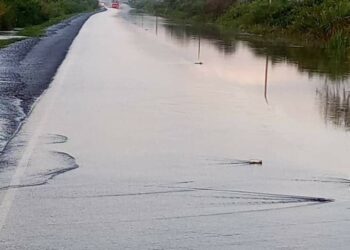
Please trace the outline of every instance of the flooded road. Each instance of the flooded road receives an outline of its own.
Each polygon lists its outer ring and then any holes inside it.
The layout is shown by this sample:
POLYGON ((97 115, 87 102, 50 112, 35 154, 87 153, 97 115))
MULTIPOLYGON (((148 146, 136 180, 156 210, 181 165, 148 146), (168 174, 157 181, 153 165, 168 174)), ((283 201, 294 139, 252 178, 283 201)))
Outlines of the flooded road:
POLYGON ((1 174, 0 241, 1 249, 268 249, 347 249, 350 242, 348 234, 350 228, 349 171, 349 90, 346 60, 332 69, 327 66, 328 60, 314 62, 316 55, 322 58, 322 51, 312 52, 296 46, 283 47, 245 35, 226 38, 216 32, 174 24, 160 18, 129 14, 127 6, 120 10, 109 10, 91 17, 77 37, 49 89, 42 97, 18 135, 11 141, 6 157, 10 167, 1 174), (262 160, 263 164, 248 164, 251 159, 262 160))
MULTIPOLYGON (((323 171, 339 171, 347 177, 349 173, 348 161, 341 162, 349 147, 350 109, 350 62, 347 54, 337 54, 330 50, 304 47, 279 41, 264 40, 260 37, 247 34, 236 34, 221 30, 214 26, 193 26, 139 13, 132 12, 124 16, 124 18, 146 32, 155 35, 157 41, 177 48, 184 64, 192 62, 196 65, 200 64, 197 69, 203 79, 210 81, 216 89, 212 91, 212 95, 223 101, 222 96, 231 95, 230 105, 220 105, 220 109, 233 109, 242 108, 239 113, 248 112, 244 119, 252 119, 248 121, 252 127, 257 128, 246 134, 246 140, 251 140, 249 147, 255 147, 253 141, 268 147, 275 147, 271 141, 258 140, 252 132, 270 127, 284 135, 288 141, 293 140, 291 147, 295 144, 302 144, 315 150, 321 144, 325 146, 324 151, 318 155, 313 155, 306 169, 324 167, 323 171), (236 99, 244 98, 246 103, 240 102, 236 99), (318 164, 319 160, 328 164, 318 164)), ((303 162, 308 159, 311 152, 300 152, 300 157, 303 162)), ((272 158, 280 158, 284 152, 279 152, 272 158)), ((287 149, 288 158, 292 155, 287 149)))

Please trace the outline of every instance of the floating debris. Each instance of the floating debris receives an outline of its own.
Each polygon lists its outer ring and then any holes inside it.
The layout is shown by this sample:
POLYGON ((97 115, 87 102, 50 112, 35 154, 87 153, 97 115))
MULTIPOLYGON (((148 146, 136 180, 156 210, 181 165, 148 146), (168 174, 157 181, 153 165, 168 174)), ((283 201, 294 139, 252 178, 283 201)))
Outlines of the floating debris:
POLYGON ((263 164, 262 160, 258 160, 255 159, 247 161, 248 164, 253 165, 262 165, 263 164))
POLYGON ((263 161, 259 159, 242 160, 234 159, 225 159, 221 160, 212 160, 216 162, 215 165, 236 165, 240 166, 245 165, 263 165, 263 161))

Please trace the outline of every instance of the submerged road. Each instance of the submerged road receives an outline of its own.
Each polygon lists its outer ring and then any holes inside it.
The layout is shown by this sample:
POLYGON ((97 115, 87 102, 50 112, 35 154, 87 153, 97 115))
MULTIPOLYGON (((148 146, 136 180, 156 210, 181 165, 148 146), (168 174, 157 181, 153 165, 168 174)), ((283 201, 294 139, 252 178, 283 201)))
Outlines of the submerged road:
POLYGON ((348 249, 350 221, 347 172, 343 169, 326 169, 336 158, 339 166, 345 166, 347 148, 332 155, 322 154, 333 139, 317 136, 318 131, 308 127, 300 129, 297 122, 266 106, 244 89, 224 81, 218 82, 218 75, 205 65, 195 65, 193 59, 174 45, 161 40, 123 18, 126 11, 109 10, 95 15, 88 20, 77 37, 50 87, 37 102, 33 111, 18 134, 10 143, 6 158, 9 163, 8 171, 2 175, 3 186, 0 192, 0 249, 319 249, 348 249), (250 166, 241 162, 252 158, 263 159, 263 166, 250 166), (301 142, 299 138, 307 138, 312 134, 316 140, 301 142))

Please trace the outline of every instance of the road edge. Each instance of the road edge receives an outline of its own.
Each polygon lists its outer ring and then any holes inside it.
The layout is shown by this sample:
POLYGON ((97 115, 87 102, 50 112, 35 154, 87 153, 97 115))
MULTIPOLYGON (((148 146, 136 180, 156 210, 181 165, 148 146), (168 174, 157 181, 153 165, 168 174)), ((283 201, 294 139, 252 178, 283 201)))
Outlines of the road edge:
POLYGON ((0 51, 0 82, 6 81, 8 86, 1 88, 3 84, 0 85, 0 97, 4 96, 20 101, 20 106, 22 114, 9 114, 11 122, 6 131, 8 135, 6 142, 0 150, 0 159, 5 154, 8 149, 9 144, 18 133, 35 106, 36 102, 39 98, 50 85, 60 66, 66 57, 69 50, 73 42, 88 19, 92 16, 106 10, 107 9, 103 8, 92 12, 79 14, 47 28, 44 36, 39 38, 30 38, 14 43, 0 51))

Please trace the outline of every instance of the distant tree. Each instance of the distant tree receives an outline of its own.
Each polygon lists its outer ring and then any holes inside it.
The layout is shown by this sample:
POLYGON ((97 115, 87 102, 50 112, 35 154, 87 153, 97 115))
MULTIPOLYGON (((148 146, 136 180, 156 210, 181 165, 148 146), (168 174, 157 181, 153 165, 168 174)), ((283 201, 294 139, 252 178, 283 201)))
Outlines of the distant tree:
POLYGON ((98 7, 98 0, 0 0, 0 29, 10 29, 14 27, 23 27, 33 25, 40 24, 52 18, 59 16, 93 10, 98 7))
POLYGON ((7 11, 7 7, 5 3, 4 2, 0 2, 0 19, 7 11))
POLYGON ((217 17, 224 13, 231 5, 238 2, 240 0, 206 0, 206 4, 205 8, 206 12, 217 17))

